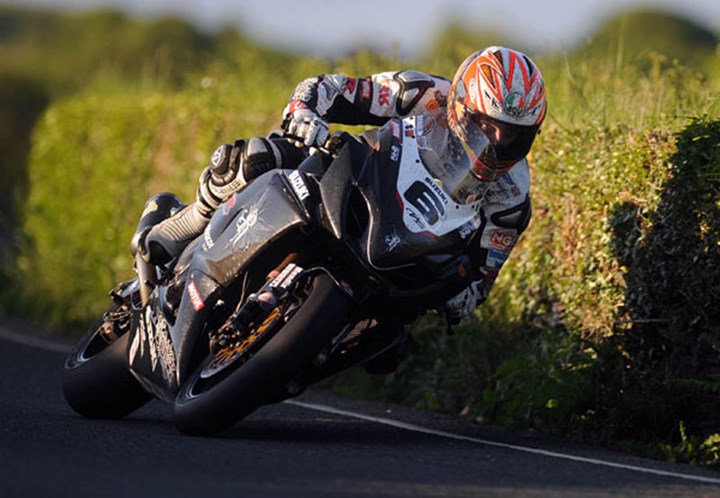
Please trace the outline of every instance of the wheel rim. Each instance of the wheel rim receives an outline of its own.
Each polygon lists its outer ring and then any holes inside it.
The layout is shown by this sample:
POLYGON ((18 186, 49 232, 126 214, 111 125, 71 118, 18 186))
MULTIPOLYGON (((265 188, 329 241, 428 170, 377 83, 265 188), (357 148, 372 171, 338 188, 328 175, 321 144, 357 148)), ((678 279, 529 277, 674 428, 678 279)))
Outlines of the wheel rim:
POLYGON ((74 368, 88 361, 95 356, 103 351, 117 340, 129 330, 129 324, 132 318, 131 312, 123 305, 117 305, 105 312, 102 317, 95 325, 92 333, 88 335, 86 340, 82 341, 74 352, 67 357, 66 362, 66 368, 74 368))

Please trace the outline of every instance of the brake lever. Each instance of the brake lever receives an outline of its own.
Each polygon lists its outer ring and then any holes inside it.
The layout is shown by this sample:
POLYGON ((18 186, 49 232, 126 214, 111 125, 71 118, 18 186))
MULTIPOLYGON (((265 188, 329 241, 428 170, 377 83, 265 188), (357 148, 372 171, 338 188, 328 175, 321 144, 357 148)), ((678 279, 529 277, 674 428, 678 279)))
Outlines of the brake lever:
MULTIPOLYGON (((352 135, 346 132, 336 132, 329 135, 326 141, 321 146, 303 146, 309 150, 310 156, 318 153, 330 157, 331 159, 335 159, 348 139, 352 138, 352 135)), ((282 136, 282 138, 292 141, 302 143, 304 138, 285 132, 282 136)))

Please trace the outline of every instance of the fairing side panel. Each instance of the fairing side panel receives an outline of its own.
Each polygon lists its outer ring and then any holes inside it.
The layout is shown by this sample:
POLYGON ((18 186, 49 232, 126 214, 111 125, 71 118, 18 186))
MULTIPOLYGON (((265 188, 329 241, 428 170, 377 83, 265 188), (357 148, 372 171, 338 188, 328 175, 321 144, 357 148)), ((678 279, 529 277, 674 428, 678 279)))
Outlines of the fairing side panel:
POLYGON ((171 402, 182 384, 190 375, 191 360, 209 313, 224 288, 241 275, 252 261, 276 240, 291 231, 307 226, 308 222, 306 201, 309 196, 303 177, 295 171, 275 170, 258 178, 248 187, 237 193, 214 214, 200 241, 194 243, 183 256, 187 261, 182 262, 184 286, 176 314, 167 313, 165 288, 156 288, 148 305, 136 313, 136 323, 129 353, 131 371, 146 388, 161 398, 171 402))
POLYGON ((260 177, 225 203, 213 216, 202 237, 202 244, 194 253, 191 268, 197 269, 210 276, 220 285, 224 287, 233 281, 262 249, 289 231, 309 224, 305 208, 302 203, 306 198, 304 181, 297 171, 275 170, 260 177))
POLYGON ((380 271, 396 269, 416 264, 423 258, 456 253, 461 250, 478 224, 477 214, 471 206, 460 206, 445 194, 423 165, 418 152, 414 119, 391 121, 379 131, 378 150, 372 150, 362 144, 350 142, 328 169, 320 185, 321 194, 331 229, 338 240, 345 237, 348 201, 354 188, 365 201, 369 215, 369 226, 365 238, 354 248, 356 253, 370 267, 380 271))

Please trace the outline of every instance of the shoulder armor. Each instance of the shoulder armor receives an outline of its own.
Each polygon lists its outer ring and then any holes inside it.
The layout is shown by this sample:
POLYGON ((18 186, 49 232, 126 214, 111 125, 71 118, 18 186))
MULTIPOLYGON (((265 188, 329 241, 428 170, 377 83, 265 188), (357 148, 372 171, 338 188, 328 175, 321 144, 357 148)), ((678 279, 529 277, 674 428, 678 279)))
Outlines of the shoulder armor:
POLYGON ((396 107, 397 113, 401 116, 405 116, 412 110, 428 89, 435 85, 434 79, 430 76, 422 72, 411 70, 405 70, 397 73, 393 76, 394 80, 399 83, 400 89, 397 100, 396 107))

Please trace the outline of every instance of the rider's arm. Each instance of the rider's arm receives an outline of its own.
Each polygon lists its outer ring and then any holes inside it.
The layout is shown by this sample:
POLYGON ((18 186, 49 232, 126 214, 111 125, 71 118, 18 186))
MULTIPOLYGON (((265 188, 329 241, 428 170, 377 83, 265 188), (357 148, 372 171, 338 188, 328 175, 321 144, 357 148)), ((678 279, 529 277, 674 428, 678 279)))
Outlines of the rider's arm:
POLYGON ((486 202, 482 208, 483 224, 479 239, 479 268, 483 278, 480 290, 484 292, 483 299, 487 296, 500 270, 508 258, 519 237, 528 225, 531 217, 531 202, 529 194, 529 169, 527 161, 523 160, 512 168, 506 175, 494 182, 486 196, 486 202))
POLYGON ((456 323, 473 312, 476 307, 486 300, 500 271, 516 244, 519 237, 528 225, 531 217, 531 202, 529 194, 529 168, 526 160, 522 160, 505 175, 491 184, 481 208, 481 224, 474 238, 474 243, 469 252, 478 278, 470 286, 446 303, 446 308, 452 321, 456 323))
POLYGON ((384 72, 361 78, 355 78, 337 74, 326 74, 306 79, 298 85, 292 94, 283 115, 286 120, 298 109, 308 109, 329 122, 347 124, 382 125, 390 118, 407 116, 430 111, 445 106, 450 86, 449 80, 415 71, 407 70, 396 72, 384 72))

